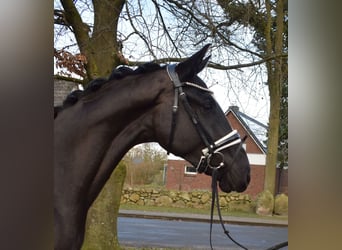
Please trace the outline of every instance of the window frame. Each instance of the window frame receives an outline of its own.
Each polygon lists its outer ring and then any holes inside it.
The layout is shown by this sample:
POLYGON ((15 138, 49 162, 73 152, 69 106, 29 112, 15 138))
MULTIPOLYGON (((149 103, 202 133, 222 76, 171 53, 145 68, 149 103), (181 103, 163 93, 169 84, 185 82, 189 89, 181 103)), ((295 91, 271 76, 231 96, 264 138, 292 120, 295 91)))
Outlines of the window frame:
POLYGON ((191 175, 197 175, 197 172, 195 167, 191 165, 184 165, 184 174, 191 175), (188 168, 192 168, 195 170, 193 171, 188 171, 188 168))

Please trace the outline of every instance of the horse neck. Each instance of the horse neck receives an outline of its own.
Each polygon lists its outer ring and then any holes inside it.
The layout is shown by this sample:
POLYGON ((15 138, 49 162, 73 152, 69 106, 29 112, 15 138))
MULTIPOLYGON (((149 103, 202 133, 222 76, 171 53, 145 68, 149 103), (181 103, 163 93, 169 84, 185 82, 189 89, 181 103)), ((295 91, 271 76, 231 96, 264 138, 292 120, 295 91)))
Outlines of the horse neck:
MULTIPOLYGON (((120 128, 114 128, 117 132, 110 136, 106 137, 107 142, 103 144, 106 148, 106 153, 102 158, 100 170, 93 179, 92 184, 88 192, 88 204, 91 204, 97 196, 105 182, 110 175, 105 173, 111 173, 113 169, 130 149, 134 146, 141 143, 146 142, 154 141, 153 124, 153 119, 154 109, 153 107, 155 96, 152 99, 151 95, 149 98, 144 98, 144 102, 139 99, 135 100, 135 104, 139 102, 139 106, 134 105, 126 109, 125 112, 129 111, 135 115, 128 114, 130 119, 126 119, 125 113, 123 113, 122 121, 118 118, 115 119, 120 123, 120 128), (135 109, 141 109, 142 105, 144 108, 139 112, 135 112, 135 109)), ((136 95, 133 90, 132 95, 136 95)), ((153 92, 151 88, 150 90, 151 94, 153 92)))
POLYGON ((115 148, 115 158, 119 160, 133 147, 138 144, 146 142, 150 142, 155 141, 153 137, 153 132, 151 129, 153 116, 152 118, 152 112, 147 112, 147 113, 135 120, 128 124, 120 133, 116 135, 111 144, 112 148, 115 148))
POLYGON ((114 80, 114 81, 107 84, 97 91, 94 96, 83 100, 83 105, 88 117, 90 118, 89 122, 97 124, 102 122, 115 121, 115 127, 120 131, 131 122, 135 120, 154 106, 156 99, 168 84, 163 84, 161 79, 167 77, 166 74, 161 71, 156 71, 156 72, 144 75, 144 74, 133 76, 129 76, 119 81, 114 80), (89 117, 89 112, 91 112, 89 117))
POLYGON ((158 71, 145 75, 129 76, 120 81, 111 83, 98 90, 98 96, 95 96, 90 99, 84 99, 81 107, 84 109, 82 113, 86 116, 88 128, 99 129, 106 132, 106 140, 126 146, 119 148, 124 148, 128 150, 133 146, 139 143, 151 141, 153 140, 151 132, 152 110, 156 107, 156 102, 160 94, 167 89, 172 90, 172 85, 168 83, 169 79, 167 75, 164 71, 158 71))

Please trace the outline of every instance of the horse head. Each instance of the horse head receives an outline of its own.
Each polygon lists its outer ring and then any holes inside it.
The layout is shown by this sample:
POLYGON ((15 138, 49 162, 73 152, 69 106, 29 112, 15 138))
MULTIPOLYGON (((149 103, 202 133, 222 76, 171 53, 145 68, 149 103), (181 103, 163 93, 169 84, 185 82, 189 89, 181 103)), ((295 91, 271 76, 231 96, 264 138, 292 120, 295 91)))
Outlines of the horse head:
POLYGON ((222 191, 227 192, 234 191, 243 192, 247 187, 250 180, 250 165, 245 151, 242 146, 242 141, 237 132, 231 128, 224 113, 214 98, 204 81, 196 75, 207 65, 210 56, 204 57, 210 45, 206 46, 186 60, 178 64, 167 66, 167 71, 170 79, 169 83, 170 87, 166 96, 167 100, 162 102, 165 108, 170 110, 167 117, 164 113, 157 116, 159 120, 153 124, 157 124, 156 129, 157 139, 161 146, 170 152, 185 159, 195 166, 198 172, 203 172, 208 175, 212 175, 214 168, 218 170, 217 180, 222 191), (171 112, 171 106, 173 107, 173 111, 171 112))

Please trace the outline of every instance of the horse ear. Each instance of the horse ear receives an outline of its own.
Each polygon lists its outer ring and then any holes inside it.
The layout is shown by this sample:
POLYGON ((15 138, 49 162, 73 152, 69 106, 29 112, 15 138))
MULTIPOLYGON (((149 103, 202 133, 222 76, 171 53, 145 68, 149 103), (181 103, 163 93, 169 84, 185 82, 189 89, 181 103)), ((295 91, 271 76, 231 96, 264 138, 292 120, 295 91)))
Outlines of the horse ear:
POLYGON ((209 56, 205 58, 204 57, 208 50, 211 44, 207 44, 199 51, 186 60, 180 63, 176 66, 176 72, 177 72, 181 82, 188 81, 186 80, 191 80, 195 75, 203 70, 203 69, 207 64, 209 60, 210 56, 209 56))

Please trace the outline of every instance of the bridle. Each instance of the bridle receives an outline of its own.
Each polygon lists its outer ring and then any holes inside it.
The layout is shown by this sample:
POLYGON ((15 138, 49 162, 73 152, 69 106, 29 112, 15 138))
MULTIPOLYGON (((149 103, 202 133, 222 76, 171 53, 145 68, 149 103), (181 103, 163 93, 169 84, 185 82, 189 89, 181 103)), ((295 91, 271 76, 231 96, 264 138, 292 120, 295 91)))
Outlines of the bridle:
POLYGON ((196 169, 198 173, 202 173, 206 171, 208 167, 212 169, 218 169, 224 166, 224 155, 220 152, 223 150, 237 144, 241 144, 242 141, 238 133, 235 129, 229 133, 216 141, 213 141, 209 134, 199 119, 197 115, 192 108, 189 102, 186 94, 183 89, 184 86, 188 86, 193 87, 212 94, 213 92, 206 88, 189 82, 181 82, 175 69, 178 64, 167 65, 167 71, 170 78, 174 86, 174 100, 172 112, 172 118, 171 127, 168 145, 168 151, 172 148, 179 104, 179 99, 181 100, 183 105, 193 124, 202 141, 206 147, 202 151, 202 155, 198 162, 196 169))
MULTIPOLYGON (((212 94, 214 93, 207 88, 188 82, 181 82, 176 71, 175 71, 177 64, 171 64, 166 67, 169 76, 174 86, 174 101, 172 109, 172 119, 168 145, 168 153, 171 151, 173 142, 177 117, 179 105, 179 99, 180 99, 196 130, 206 147, 202 150, 202 154, 195 170, 199 173, 202 173, 206 171, 208 167, 212 169, 212 198, 211 209, 210 232, 210 245, 212 250, 212 230, 215 201, 216 199, 216 204, 221 225, 224 232, 230 240, 232 240, 235 244, 243 249, 248 250, 247 248, 232 238, 225 226, 222 219, 218 197, 217 180, 217 173, 219 169, 225 166, 224 161, 224 156, 221 151, 234 145, 239 144, 231 161, 227 166, 232 166, 243 143, 248 136, 244 136, 242 140, 236 130, 234 130, 214 142, 189 103, 187 96, 183 89, 184 86, 190 86, 212 94)), ((284 242, 266 250, 274 250, 282 247, 287 246, 287 242, 284 242)))
POLYGON ((179 98, 180 98, 185 109, 197 131, 206 148, 202 149, 202 155, 197 165, 196 170, 198 173, 202 173, 206 171, 208 167, 212 169, 212 197, 211 212, 210 235, 210 244, 212 249, 212 241, 211 241, 213 218, 213 213, 216 199, 219 216, 224 232, 234 243, 243 248, 247 249, 233 239, 229 234, 228 230, 225 229, 219 208, 219 203, 217 185, 217 170, 225 166, 224 161, 224 156, 221 151, 234 145, 239 144, 239 146, 229 165, 232 165, 237 155, 241 148, 242 144, 246 137, 242 140, 236 130, 234 130, 214 142, 200 121, 197 115, 193 110, 187 98, 186 94, 183 90, 183 86, 190 86, 213 94, 210 90, 201 86, 187 82, 181 82, 175 70, 176 64, 167 65, 167 66, 167 72, 174 86, 174 102, 172 112, 172 119, 171 128, 168 145, 168 150, 170 150, 172 146, 177 117, 177 113, 179 105, 179 98))

